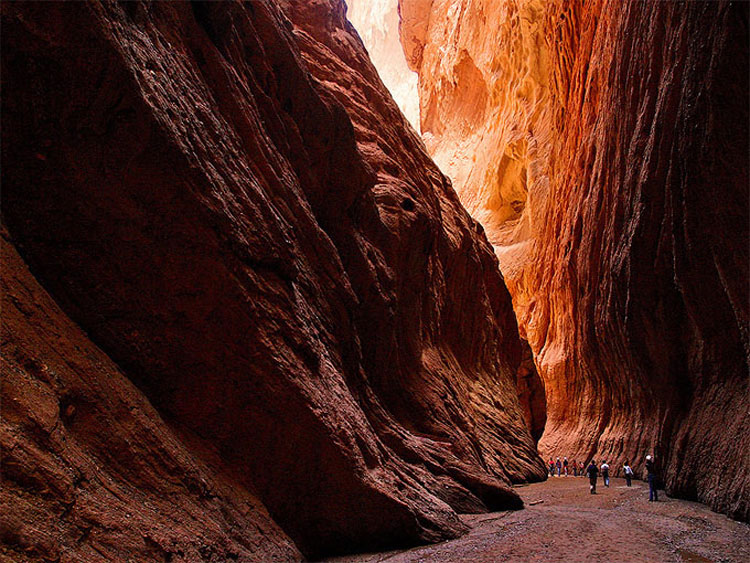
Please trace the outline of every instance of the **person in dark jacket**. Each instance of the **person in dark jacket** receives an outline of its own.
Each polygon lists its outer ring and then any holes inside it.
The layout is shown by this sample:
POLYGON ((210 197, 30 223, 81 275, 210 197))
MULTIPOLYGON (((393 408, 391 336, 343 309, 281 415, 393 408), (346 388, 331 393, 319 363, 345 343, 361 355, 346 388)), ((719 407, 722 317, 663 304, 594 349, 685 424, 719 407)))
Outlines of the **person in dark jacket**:
POLYGON ((647 454, 646 459, 646 465, 647 477, 649 485, 649 501, 658 502, 657 482, 657 478, 655 464, 652 456, 647 454))
POLYGON ((559 457, 556 460, 556 466, 557 476, 559 477, 561 473, 562 464, 559 457))
POLYGON ((594 460, 592 459, 588 467, 586 472, 589 478, 590 482, 590 494, 596 494, 596 485, 598 476, 598 472, 599 472, 594 460))

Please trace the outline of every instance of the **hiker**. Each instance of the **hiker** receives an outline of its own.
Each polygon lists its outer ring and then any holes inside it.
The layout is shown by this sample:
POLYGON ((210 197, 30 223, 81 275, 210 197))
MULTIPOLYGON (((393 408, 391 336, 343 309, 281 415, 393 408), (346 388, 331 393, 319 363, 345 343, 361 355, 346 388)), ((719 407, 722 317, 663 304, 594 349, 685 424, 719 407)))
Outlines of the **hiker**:
POLYGON ((605 487, 609 488, 609 466, 604 459, 600 467, 601 472, 603 480, 605 487))
POLYGON ((549 472, 550 476, 554 476, 555 470, 555 466, 554 462, 552 458, 550 458, 548 463, 549 465, 549 472))
POLYGON ((572 461, 573 475, 575 477, 579 476, 578 475, 578 465, 575 459, 572 461))
POLYGON ((633 471, 629 464, 629 461, 625 461, 623 468, 627 487, 631 487, 633 474, 633 471))
POLYGON ((568 474, 568 462, 567 457, 564 457, 563 464, 564 470, 564 474, 567 478, 568 474))
POLYGON ((559 477, 561 473, 561 467, 562 465, 559 457, 557 457, 556 464, 557 476, 559 477))
POLYGON ((596 486, 598 474, 598 469, 596 465, 594 460, 592 459, 587 469, 587 473, 589 477, 590 481, 590 494, 596 494, 596 486))
POLYGON ((649 501, 657 502, 658 500, 657 484, 656 480, 657 480, 655 465, 652 455, 646 455, 646 465, 647 475, 649 486, 649 501))
POLYGON ((586 474, 585 467, 585 463, 583 462, 581 462, 579 468, 581 477, 585 477, 585 472, 586 474))

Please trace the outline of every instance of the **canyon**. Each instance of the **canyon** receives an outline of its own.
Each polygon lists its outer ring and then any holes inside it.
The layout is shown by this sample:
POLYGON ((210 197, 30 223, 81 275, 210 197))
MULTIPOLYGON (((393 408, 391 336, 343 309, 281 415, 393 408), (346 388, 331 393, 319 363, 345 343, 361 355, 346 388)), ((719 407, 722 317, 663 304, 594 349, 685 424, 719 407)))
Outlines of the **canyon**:
POLYGON ((283 561, 397 548, 458 538, 470 528, 459 514, 521 509, 524 501, 513 486, 545 479, 543 456, 606 457, 614 467, 628 458, 642 477, 644 454, 655 453, 667 491, 742 520, 750 520, 750 390, 748 386, 748 6, 737 2, 656 3, 570 0, 399 0, 400 40, 408 67, 418 75, 419 136, 384 85, 341 0, 153 3, 93 1, 72 3, 15 2, 2 4, 2 453, 0 556, 12 561, 59 560, 283 561))

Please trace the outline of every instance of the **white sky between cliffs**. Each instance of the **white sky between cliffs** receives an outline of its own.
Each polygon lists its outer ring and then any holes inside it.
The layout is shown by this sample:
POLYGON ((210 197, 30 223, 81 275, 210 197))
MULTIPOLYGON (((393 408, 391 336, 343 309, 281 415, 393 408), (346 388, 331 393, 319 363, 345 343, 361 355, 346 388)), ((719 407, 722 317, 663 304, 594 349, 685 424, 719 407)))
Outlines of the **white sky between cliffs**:
POLYGON ((399 29, 398 0, 346 0, 348 7, 347 16, 359 34, 381 79, 406 117, 418 133, 420 131, 419 120, 419 102, 417 86, 417 73, 409 70, 399 38, 399 29))

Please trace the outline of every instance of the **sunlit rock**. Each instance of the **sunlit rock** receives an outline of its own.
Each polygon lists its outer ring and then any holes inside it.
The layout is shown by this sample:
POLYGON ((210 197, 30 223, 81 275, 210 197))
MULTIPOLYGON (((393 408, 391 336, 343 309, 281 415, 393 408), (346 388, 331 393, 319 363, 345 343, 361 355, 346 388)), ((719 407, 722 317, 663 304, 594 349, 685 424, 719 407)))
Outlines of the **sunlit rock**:
POLYGON ((418 75, 408 67, 399 37, 399 23, 398 0, 348 0, 347 17, 357 30, 380 77, 412 126, 419 131, 419 109, 417 83, 418 75))
POLYGON ((539 447, 544 455, 605 456, 617 465, 629 457, 640 473, 646 453, 656 453, 669 492, 709 503, 714 508, 746 520, 750 514, 750 438, 748 372, 748 5, 736 2, 536 1, 401 0, 402 40, 409 65, 419 72, 422 130, 430 153, 452 179, 463 204, 486 228, 512 296, 522 334, 527 337, 546 390, 548 422, 539 447))

